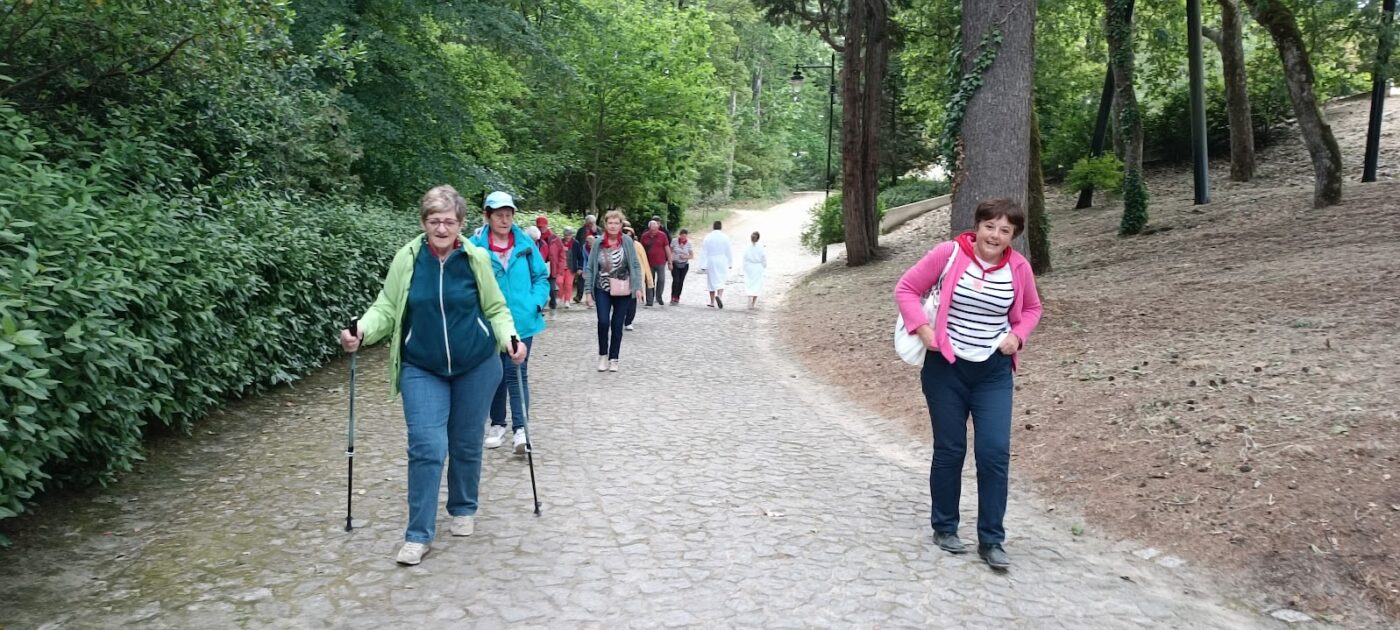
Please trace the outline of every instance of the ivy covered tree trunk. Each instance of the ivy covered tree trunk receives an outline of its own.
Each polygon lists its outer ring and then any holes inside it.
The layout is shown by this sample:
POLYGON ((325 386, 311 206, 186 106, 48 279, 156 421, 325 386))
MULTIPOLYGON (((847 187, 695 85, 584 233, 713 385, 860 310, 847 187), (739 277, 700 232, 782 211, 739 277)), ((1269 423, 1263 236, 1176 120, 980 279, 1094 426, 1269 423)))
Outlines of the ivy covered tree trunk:
POLYGON ((1243 41, 1243 24, 1237 0, 1216 0, 1221 10, 1221 29, 1217 32, 1207 32, 1207 36, 1217 47, 1221 53, 1230 135, 1231 177, 1233 181, 1246 182, 1252 179, 1255 169, 1255 153, 1252 124, 1252 115, 1247 89, 1247 79, 1243 41))
POLYGON ((1045 207, 1045 194, 1041 158, 1041 139, 1036 112, 1033 107, 1031 111, 1030 131, 1031 135, 1027 198, 1027 226, 1026 230, 1030 262, 1035 275, 1049 273, 1052 269, 1050 247, 1050 230, 1049 219, 1045 207))
MULTIPOLYGON (((965 0, 961 14, 963 76, 981 71, 981 85, 969 95, 959 90, 952 98, 968 98, 960 130, 962 153, 957 162, 950 223, 953 235, 973 228, 975 208, 981 201, 996 197, 1010 198, 1026 208, 1028 185, 1027 176, 1031 153, 1031 120, 1034 62, 1034 24, 1036 5, 1035 0, 965 0), (992 62, 986 66, 985 43, 996 47, 992 62)), ((1026 251, 1024 232, 1013 244, 1019 251, 1026 251)))
POLYGON ((1287 87, 1301 134, 1309 152, 1315 173, 1314 208, 1320 208, 1340 203, 1342 194, 1342 167, 1340 150, 1335 138, 1318 105, 1314 89, 1314 74, 1303 38, 1293 14, 1281 0, 1245 0, 1257 21, 1267 30, 1274 41, 1283 65, 1287 87))
POLYGON ((888 56, 889 7, 886 0, 850 0, 847 5, 842 71, 842 204, 847 266, 860 266, 872 261, 878 247, 879 223, 877 208, 880 118, 883 98, 883 82, 888 56))
POLYGON ((1142 170, 1143 134, 1140 110, 1134 88, 1134 64, 1132 0, 1106 0, 1106 28, 1111 70, 1114 78, 1115 102, 1119 109, 1119 129, 1123 144, 1124 179, 1123 184, 1124 212, 1119 230, 1120 235, 1138 234, 1146 227, 1148 220, 1148 193, 1142 170))

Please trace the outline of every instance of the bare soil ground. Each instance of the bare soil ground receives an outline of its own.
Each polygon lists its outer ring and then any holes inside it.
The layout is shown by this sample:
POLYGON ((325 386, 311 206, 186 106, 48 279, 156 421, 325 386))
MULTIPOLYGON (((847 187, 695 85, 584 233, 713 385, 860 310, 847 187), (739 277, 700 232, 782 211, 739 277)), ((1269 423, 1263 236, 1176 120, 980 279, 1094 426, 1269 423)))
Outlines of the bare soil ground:
MULTIPOLYGON (((1345 203, 1322 210, 1311 210, 1312 176, 1307 154, 1291 129, 1261 153, 1260 175, 1253 183, 1229 183, 1227 162, 1212 162, 1213 204, 1193 207, 1189 165, 1150 169, 1151 234, 1128 239, 1115 236, 1122 208, 1116 200, 1076 212, 1072 194, 1048 189, 1055 270, 1039 280, 1046 315, 1024 353, 1015 402, 1014 474, 1052 500, 1080 508, 1090 526, 1174 552, 1203 565, 1241 572, 1279 605, 1292 606, 1348 626, 1393 624, 1400 613, 1400 382, 1397 305, 1400 301, 1400 183, 1390 180, 1400 156, 1394 137, 1400 118, 1387 112, 1380 183, 1359 184, 1368 103, 1359 99, 1330 103, 1326 112, 1345 154, 1345 203)), ((779 325, 809 368, 857 399, 927 438, 930 430, 916 370, 900 362, 892 351, 893 285, 902 272, 947 235, 947 211, 919 218, 884 239, 884 260, 861 268, 845 268, 840 259, 810 274, 783 307, 779 325), (831 333, 813 335, 812 321, 831 333)))

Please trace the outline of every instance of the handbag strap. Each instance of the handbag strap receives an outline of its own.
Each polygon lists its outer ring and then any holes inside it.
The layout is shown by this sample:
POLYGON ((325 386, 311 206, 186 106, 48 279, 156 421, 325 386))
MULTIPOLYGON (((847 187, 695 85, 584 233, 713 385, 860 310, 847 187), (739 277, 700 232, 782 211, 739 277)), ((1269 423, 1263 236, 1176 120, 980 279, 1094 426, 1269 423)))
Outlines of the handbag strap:
POLYGON ((924 296, 925 300, 936 294, 941 294, 942 285, 946 276, 949 272, 952 266, 954 260, 958 252, 957 244, 955 242, 943 269, 934 285, 930 288, 929 293, 924 296))

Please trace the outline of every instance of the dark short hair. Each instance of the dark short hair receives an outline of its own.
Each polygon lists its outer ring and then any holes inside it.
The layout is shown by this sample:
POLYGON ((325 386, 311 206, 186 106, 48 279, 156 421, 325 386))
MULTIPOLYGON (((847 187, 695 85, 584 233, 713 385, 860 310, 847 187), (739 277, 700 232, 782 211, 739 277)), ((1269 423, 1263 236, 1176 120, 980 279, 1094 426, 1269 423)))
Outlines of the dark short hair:
POLYGON ((999 197, 984 200, 976 206, 974 217, 974 226, 986 221, 994 220, 998 218, 1005 218, 1014 228, 1013 237, 1018 236, 1024 231, 1026 224, 1026 214, 1023 208, 1015 201, 1009 198, 999 197))
POLYGON ((715 221, 714 221, 712 229, 714 230, 718 230, 722 229, 721 222, 722 221, 717 220, 715 221))
POLYGON ((760 234, 758 231, 754 231, 751 235, 751 242, 757 242, 760 238, 760 234))
POLYGON ((681 228, 678 233, 681 234, 688 234, 688 229, 687 229, 681 228))

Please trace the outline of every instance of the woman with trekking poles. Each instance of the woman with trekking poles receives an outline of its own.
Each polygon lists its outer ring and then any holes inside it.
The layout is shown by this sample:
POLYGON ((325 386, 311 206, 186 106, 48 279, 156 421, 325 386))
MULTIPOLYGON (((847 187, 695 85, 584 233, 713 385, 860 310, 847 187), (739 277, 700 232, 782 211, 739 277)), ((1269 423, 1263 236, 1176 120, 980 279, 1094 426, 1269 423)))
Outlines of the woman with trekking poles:
POLYGON ((1011 563, 1002 546, 1005 538, 1003 522, 1007 502, 1013 386, 1018 354, 1041 318, 1042 309, 1029 261, 1011 247, 1012 240, 1025 230, 1026 214, 1016 202, 1001 197, 983 201, 975 208, 974 229, 938 245, 903 275, 894 289, 895 299, 906 329, 917 336, 927 350, 920 379, 932 423, 933 451, 929 480, 932 500, 931 521, 936 545, 953 554, 965 553, 966 548, 958 536, 961 475, 966 449, 966 424, 970 412, 974 431, 974 452, 977 468, 978 506, 977 532, 979 556, 995 570, 1006 570, 1011 563), (924 297, 932 292, 936 311, 925 313, 924 297))
POLYGON ((409 519, 404 544, 395 555, 398 564, 418 565, 433 541, 444 458, 448 459, 448 508, 452 536, 471 536, 476 515, 486 415, 503 373, 498 353, 506 352, 516 365, 526 360, 527 346, 512 349, 510 341, 517 333, 511 314, 494 277, 489 252, 460 237, 466 214, 466 201, 449 185, 431 188, 420 200, 420 223, 425 233, 413 238, 395 254, 376 300, 351 328, 340 331, 340 343, 347 352, 356 352, 360 346, 390 338, 390 396, 402 394, 407 433, 409 519))
POLYGON ((618 372, 621 342, 626 318, 635 301, 643 298, 643 276, 639 259, 631 238, 622 233, 624 217, 621 211, 611 210, 604 215, 604 233, 594 239, 583 275, 586 304, 597 302, 598 357, 598 371, 618 372))
MULTIPOLYGON (((471 244, 490 252, 489 263, 509 309, 519 338, 528 351, 533 347, 533 338, 546 328, 543 311, 550 299, 549 271, 544 258, 530 232, 541 233, 537 225, 524 229, 515 224, 515 202, 510 194, 498 190, 486 196, 483 211, 486 228, 470 240, 471 244)), ((506 435, 507 401, 510 409, 513 452, 519 455, 525 454, 527 443, 524 427, 529 405, 528 360, 517 363, 520 369, 512 370, 509 364, 513 359, 507 351, 499 354, 504 374, 492 400, 484 446, 493 449, 502 446, 506 435)))

